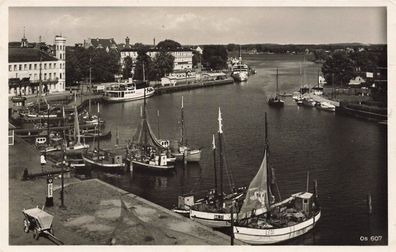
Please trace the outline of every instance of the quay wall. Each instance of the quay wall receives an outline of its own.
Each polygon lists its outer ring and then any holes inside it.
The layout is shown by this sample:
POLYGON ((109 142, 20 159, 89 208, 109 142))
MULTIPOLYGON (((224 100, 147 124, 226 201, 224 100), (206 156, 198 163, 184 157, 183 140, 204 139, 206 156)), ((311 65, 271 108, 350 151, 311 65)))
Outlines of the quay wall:
POLYGON ((185 84, 181 84, 173 86, 165 86, 156 88, 156 93, 159 94, 188 90, 206 87, 222 85, 231 84, 235 81, 231 78, 226 78, 228 79, 218 80, 208 81, 195 83, 185 84))

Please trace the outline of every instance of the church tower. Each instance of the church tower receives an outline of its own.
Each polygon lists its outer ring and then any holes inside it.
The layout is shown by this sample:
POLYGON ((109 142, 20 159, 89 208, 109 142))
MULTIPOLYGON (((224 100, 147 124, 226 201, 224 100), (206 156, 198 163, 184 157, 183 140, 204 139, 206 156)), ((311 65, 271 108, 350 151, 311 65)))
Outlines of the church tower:
POLYGON ((21 47, 25 48, 28 47, 28 41, 26 37, 25 36, 25 27, 24 29, 23 38, 21 40, 21 47))

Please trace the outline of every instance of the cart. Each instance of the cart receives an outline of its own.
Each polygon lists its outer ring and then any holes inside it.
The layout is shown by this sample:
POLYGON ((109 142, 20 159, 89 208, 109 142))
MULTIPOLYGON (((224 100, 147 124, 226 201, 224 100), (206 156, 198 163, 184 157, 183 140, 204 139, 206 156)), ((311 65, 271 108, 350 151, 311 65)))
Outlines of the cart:
POLYGON ((54 237, 54 231, 52 225, 53 216, 49 214, 41 209, 37 207, 31 209, 23 210, 24 218, 23 222, 24 226, 24 230, 27 234, 30 230, 33 230, 33 238, 37 240, 38 240, 40 234, 44 233, 52 237, 54 237))

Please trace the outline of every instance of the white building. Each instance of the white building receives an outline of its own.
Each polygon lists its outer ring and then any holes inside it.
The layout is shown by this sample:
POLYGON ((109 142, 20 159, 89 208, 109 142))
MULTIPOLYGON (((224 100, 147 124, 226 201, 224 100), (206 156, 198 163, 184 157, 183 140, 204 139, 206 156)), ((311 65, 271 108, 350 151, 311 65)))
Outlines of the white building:
POLYGON ((41 73, 41 80, 43 93, 47 91, 51 93, 63 91, 65 90, 65 65, 66 49, 65 44, 66 40, 61 36, 55 36, 54 55, 48 53, 40 49, 41 43, 35 44, 39 47, 30 46, 24 34, 19 47, 9 47, 8 75, 9 81, 9 96, 20 95, 25 95, 37 93, 39 89, 40 71, 41 73))
MULTIPOLYGON (((192 50, 188 49, 181 48, 170 52, 169 53, 175 58, 174 63, 174 71, 182 71, 188 69, 192 70, 192 60, 193 54, 192 50)), ((120 55, 120 62, 122 67, 124 63, 124 59, 129 56, 132 60, 132 63, 135 64, 137 60, 138 53, 138 49, 134 48, 125 48, 121 50, 120 55)), ((151 57, 152 58, 156 57, 154 56, 160 51, 157 49, 149 49, 147 53, 147 55, 151 57)))

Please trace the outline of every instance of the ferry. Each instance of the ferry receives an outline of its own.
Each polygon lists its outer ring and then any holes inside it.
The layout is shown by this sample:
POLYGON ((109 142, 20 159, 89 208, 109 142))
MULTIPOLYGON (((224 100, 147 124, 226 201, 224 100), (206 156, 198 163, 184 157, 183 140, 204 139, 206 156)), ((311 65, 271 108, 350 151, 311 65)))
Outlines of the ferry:
POLYGON ((144 97, 144 93, 146 93, 146 98, 154 95, 155 91, 153 87, 140 88, 138 89, 134 83, 122 83, 118 84, 118 83, 112 85, 105 90, 104 93, 103 99, 108 102, 121 102, 137 100, 145 98, 144 97))

